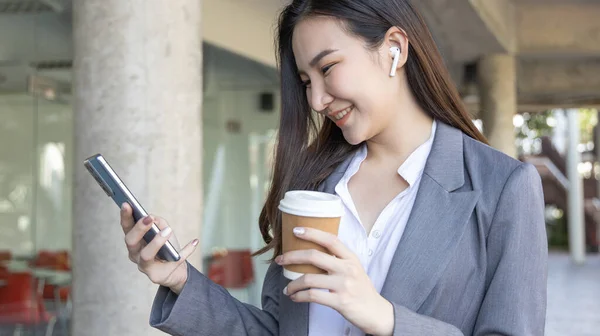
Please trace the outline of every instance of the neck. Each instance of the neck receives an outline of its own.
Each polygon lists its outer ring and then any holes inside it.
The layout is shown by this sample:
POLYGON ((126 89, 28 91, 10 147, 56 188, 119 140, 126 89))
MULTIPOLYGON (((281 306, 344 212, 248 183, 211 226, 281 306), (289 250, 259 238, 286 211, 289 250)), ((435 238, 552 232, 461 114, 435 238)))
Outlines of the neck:
POLYGON ((368 157, 372 162, 378 162, 384 164, 388 163, 399 166, 421 145, 430 138, 433 119, 428 115, 415 103, 407 106, 403 106, 396 114, 397 115, 383 131, 374 137, 367 141, 368 157))

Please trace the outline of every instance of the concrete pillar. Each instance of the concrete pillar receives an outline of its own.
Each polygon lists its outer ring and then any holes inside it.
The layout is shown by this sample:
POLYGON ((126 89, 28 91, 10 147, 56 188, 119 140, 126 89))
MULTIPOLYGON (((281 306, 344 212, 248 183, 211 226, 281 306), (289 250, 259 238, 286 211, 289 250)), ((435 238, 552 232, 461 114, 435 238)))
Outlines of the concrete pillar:
MULTIPOLYGON (((149 327, 149 314, 156 287, 129 261, 120 225, 118 208, 101 190, 81 164, 85 158, 96 153, 102 153, 147 210, 168 219, 182 246, 200 235, 202 196, 201 176, 202 158, 201 134, 202 72, 201 0, 180 0, 175 2, 159 0, 81 0, 74 3, 75 150, 74 228, 73 233, 73 335, 157 335, 162 333, 149 327)), ((201 255, 199 247, 189 261, 200 267, 201 255)))
POLYGON ((513 157, 517 156, 513 118, 517 110, 516 67, 514 56, 506 54, 486 55, 479 61, 477 70, 480 99, 480 113, 483 124, 484 133, 493 147, 513 157))
POLYGON ((572 259, 576 264, 583 264, 585 261, 585 234, 583 181, 578 171, 578 166, 581 161, 581 155, 577 149, 580 140, 579 113, 579 109, 567 109, 569 135, 567 155, 567 173, 569 181, 568 200, 568 223, 569 247, 572 259))
MULTIPOLYGON (((597 124, 594 130, 595 134, 594 139, 594 143, 596 155, 596 162, 595 167, 597 164, 600 168, 600 124, 597 124)), ((596 213, 595 219, 596 221, 596 240, 599 244, 598 248, 600 253, 600 213, 596 213)), ((595 168, 593 176, 597 179, 597 185, 596 202, 600 202, 600 179, 596 173, 596 169, 595 168)), ((600 121, 600 109, 597 113, 598 120, 600 121)))

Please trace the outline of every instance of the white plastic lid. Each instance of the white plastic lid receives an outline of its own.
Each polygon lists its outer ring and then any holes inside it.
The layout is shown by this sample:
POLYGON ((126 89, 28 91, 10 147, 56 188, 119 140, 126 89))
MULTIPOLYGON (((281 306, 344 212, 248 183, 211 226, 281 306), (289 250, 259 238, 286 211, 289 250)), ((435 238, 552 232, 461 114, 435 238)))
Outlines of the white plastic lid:
POLYGON ((337 196, 332 194, 314 191, 296 190, 298 191, 288 191, 280 202, 279 209, 284 212, 298 216, 327 218, 340 217, 344 214, 342 200, 337 196))

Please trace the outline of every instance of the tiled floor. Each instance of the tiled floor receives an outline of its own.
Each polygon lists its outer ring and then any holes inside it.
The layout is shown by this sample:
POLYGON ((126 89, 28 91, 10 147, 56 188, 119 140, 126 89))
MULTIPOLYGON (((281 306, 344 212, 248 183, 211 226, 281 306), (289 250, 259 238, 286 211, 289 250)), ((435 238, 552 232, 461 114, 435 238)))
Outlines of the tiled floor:
POLYGON ((600 257, 596 254, 587 256, 586 262, 583 266, 578 266, 572 263, 568 254, 553 252, 549 254, 548 277, 548 298, 546 332, 546 336, 600 336, 600 257))

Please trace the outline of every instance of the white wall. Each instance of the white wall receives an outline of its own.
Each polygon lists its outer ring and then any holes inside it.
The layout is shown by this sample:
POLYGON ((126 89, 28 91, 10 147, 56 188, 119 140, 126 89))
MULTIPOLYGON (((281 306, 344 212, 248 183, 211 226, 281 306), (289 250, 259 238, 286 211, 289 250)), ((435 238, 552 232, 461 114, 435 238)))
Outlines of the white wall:
POLYGON ((202 31, 204 40, 216 46, 222 47, 266 65, 275 66, 274 45, 274 29, 278 11, 282 8, 285 1, 277 0, 204 0, 203 5, 202 31))

